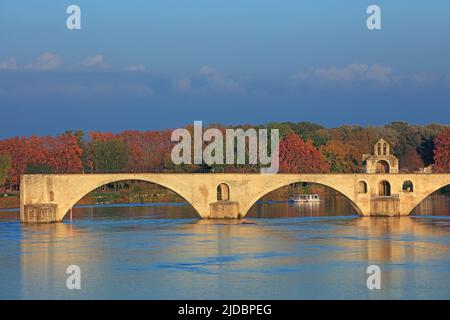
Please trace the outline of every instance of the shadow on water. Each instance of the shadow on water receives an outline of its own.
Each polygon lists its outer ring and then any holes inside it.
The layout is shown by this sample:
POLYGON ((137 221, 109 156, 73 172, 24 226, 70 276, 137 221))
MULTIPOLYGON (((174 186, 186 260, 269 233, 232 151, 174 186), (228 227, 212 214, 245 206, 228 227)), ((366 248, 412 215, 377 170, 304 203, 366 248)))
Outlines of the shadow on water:
POLYGON ((327 195, 321 198, 324 200, 320 202, 298 203, 283 201, 259 201, 251 208, 245 218, 281 218, 304 217, 338 216, 356 216, 357 214, 350 201, 344 197, 331 195, 327 195))
MULTIPOLYGON (((139 219, 199 219, 198 215, 192 207, 186 203, 150 203, 148 204, 136 204, 114 205, 101 205, 81 206, 73 208, 73 219, 76 220, 86 219, 93 220, 109 219, 110 220, 127 218, 132 220, 139 219)), ((65 220, 66 221, 70 219, 70 215, 66 215, 65 220)))
POLYGON ((450 196, 448 195, 435 193, 428 197, 424 200, 412 211, 411 216, 450 216, 450 196))

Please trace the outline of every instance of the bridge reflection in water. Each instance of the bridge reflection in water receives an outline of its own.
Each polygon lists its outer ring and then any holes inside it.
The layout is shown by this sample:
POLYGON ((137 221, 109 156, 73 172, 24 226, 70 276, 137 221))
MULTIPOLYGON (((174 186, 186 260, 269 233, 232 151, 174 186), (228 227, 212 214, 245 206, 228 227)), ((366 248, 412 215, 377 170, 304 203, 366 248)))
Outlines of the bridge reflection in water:
MULTIPOLYGON (((450 220, 443 218, 404 217, 400 218, 371 218, 352 216, 315 216, 286 219, 247 219, 243 222, 238 220, 199 220, 192 217, 187 206, 170 206, 163 209, 155 207, 117 208, 77 208, 74 213, 75 219, 72 223, 20 225, 19 252, 0 252, 4 255, 19 256, 17 268, 20 272, 20 298, 132 298, 143 299, 222 298, 226 299, 261 298, 450 298, 448 290, 448 258, 450 254, 450 220), (369 264, 380 264, 383 277, 381 291, 369 292, 365 285, 366 269, 369 264), (82 291, 68 291, 65 285, 67 277, 65 270, 71 264, 80 265, 82 272, 82 291)), ((265 210, 277 210, 275 205, 265 204, 265 210)), ((8 297, 7 291, 1 291, 0 297, 8 297)))

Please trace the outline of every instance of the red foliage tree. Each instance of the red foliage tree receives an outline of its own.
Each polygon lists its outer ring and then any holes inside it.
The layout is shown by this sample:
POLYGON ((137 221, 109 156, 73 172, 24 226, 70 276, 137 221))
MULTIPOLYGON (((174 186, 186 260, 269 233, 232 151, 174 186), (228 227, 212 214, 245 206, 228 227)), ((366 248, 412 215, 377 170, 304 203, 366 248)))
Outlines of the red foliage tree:
POLYGON ((163 170, 165 157, 170 153, 172 145, 170 138, 170 131, 166 130, 164 131, 126 131, 121 133, 118 137, 127 144, 129 152, 129 160, 127 166, 127 170, 133 172, 159 172, 163 170))
POLYGON ((83 151, 78 142, 77 138, 74 134, 70 133, 65 133, 67 134, 60 135, 53 139, 52 144, 50 151, 51 156, 50 157, 51 163, 48 164, 53 168, 55 172, 60 173, 81 173, 83 168, 82 160, 81 159, 83 151))
POLYGON ((445 173, 450 173, 450 127, 445 128, 436 138, 434 142, 435 145, 434 154, 435 167, 434 168, 436 172, 445 173))
POLYGON ((424 164, 420 156, 416 150, 414 149, 408 149, 405 153, 405 154, 400 157, 399 162, 400 160, 400 165, 402 169, 408 172, 415 172, 424 167, 424 164))
POLYGON ((299 172, 306 173, 318 173, 329 172, 329 166, 325 161, 321 153, 315 148, 310 140, 306 142, 301 139, 298 135, 292 132, 285 137, 280 143, 280 172, 287 173, 295 173, 299 172))
POLYGON ((113 139, 115 136, 113 133, 109 132, 99 132, 89 131, 89 136, 92 142, 96 141, 103 142, 113 139))
POLYGON ((20 182, 20 176, 25 173, 30 166, 39 167, 39 166, 48 168, 51 173, 80 173, 82 170, 82 161, 81 163, 82 150, 79 145, 77 137, 73 134, 68 133, 54 137, 49 136, 37 137, 39 136, 23 137, 16 137, 0 141, 0 154, 5 153, 11 155, 11 169, 7 175, 5 183, 6 188, 18 190, 20 182))

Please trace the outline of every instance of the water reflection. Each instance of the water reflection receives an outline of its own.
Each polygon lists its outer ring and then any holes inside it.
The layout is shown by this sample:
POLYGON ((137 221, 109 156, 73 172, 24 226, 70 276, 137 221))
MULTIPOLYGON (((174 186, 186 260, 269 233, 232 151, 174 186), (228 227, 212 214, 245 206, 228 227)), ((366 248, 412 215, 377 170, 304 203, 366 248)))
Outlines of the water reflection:
POLYGON ((285 219, 255 219, 256 224, 244 224, 236 221, 224 222, 190 219, 169 220, 159 219, 87 221, 81 220, 72 223, 23 227, 24 237, 20 240, 21 297, 32 298, 223 298, 386 298, 449 297, 445 279, 448 274, 450 223, 449 219, 404 218, 314 217, 285 219), (379 264, 383 269, 384 291, 369 293, 365 287, 365 268, 370 264, 379 264), (70 291, 65 288, 65 270, 69 264, 79 264, 83 273, 83 291, 70 291), (427 290, 421 287, 427 282, 427 290))
POLYGON ((312 217, 315 216, 338 216, 355 215, 357 214, 350 201, 342 196, 336 196, 333 194, 332 194, 321 197, 325 200, 321 202, 306 202, 308 203, 282 201, 258 202, 250 209, 246 217, 269 218, 307 217, 306 216, 312 217))
POLYGON ((450 218, 422 216, 395 218, 362 218, 355 215, 344 215, 348 209, 345 204, 335 204, 333 216, 320 214, 324 207, 298 207, 284 203, 258 204, 256 212, 244 220, 220 221, 196 219, 188 206, 88 208, 75 208, 73 220, 58 224, 26 225, 7 219, 0 223, 0 264, 2 268, 0 275, 0 298, 59 299, 118 299, 122 298, 147 299, 303 299, 331 298, 344 299, 383 299, 450 298, 448 287, 450 252, 450 218), (366 267, 371 264, 380 265, 382 272, 382 290, 373 292, 366 289, 366 267), (66 290, 66 267, 72 264, 80 265, 82 272, 82 291, 66 290), (290 219, 279 218, 287 215, 290 219))

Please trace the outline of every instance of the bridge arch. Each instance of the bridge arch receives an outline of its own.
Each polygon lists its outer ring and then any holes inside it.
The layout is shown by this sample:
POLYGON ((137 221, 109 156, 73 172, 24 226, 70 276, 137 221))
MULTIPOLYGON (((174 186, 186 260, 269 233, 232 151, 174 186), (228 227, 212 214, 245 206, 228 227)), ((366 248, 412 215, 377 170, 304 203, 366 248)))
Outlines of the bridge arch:
POLYGON ((450 186, 450 182, 446 182, 443 184, 441 184, 431 189, 432 190, 428 192, 419 197, 415 203, 415 205, 411 207, 408 213, 408 215, 409 215, 418 208, 420 204, 434 193, 446 187, 450 186))
POLYGON ((345 197, 351 204, 353 208, 354 208, 358 215, 363 216, 362 211, 360 207, 356 204, 354 200, 349 197, 343 190, 340 190, 336 187, 329 184, 311 180, 307 179, 300 179, 287 182, 283 182, 277 183, 260 191, 257 195, 251 198, 247 205, 242 208, 242 216, 245 217, 253 205, 260 199, 271 192, 294 183, 308 183, 315 184, 327 187, 337 192, 345 197))
POLYGON ((149 183, 154 184, 169 190, 175 193, 179 196, 189 205, 194 209, 196 216, 201 217, 198 209, 188 200, 188 196, 179 191, 176 187, 170 185, 163 182, 152 179, 141 178, 133 177, 128 178, 107 178, 99 180, 89 184, 84 188, 77 188, 77 191, 69 196, 66 196, 66 201, 61 205, 60 212, 62 216, 59 217, 59 221, 62 221, 69 212, 70 209, 74 206, 84 197, 88 194, 101 187, 108 184, 126 181, 140 181, 149 183))

